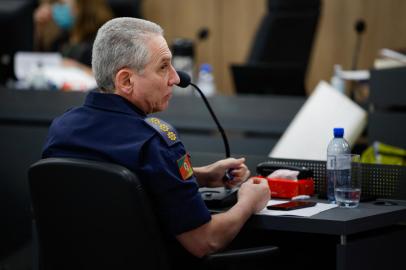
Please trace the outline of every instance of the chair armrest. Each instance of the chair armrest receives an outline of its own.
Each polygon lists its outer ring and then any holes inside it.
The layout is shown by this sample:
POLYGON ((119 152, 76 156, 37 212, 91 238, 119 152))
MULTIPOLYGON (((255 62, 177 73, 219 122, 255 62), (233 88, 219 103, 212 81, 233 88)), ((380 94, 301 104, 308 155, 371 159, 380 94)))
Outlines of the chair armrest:
POLYGON ((212 266, 220 264, 227 263, 234 261, 234 262, 238 261, 239 262, 249 260, 257 260, 267 258, 272 255, 276 254, 279 250, 279 248, 275 246, 259 246, 261 247, 256 247, 241 249, 229 250, 222 252, 215 253, 207 256, 204 259, 206 265, 212 266))

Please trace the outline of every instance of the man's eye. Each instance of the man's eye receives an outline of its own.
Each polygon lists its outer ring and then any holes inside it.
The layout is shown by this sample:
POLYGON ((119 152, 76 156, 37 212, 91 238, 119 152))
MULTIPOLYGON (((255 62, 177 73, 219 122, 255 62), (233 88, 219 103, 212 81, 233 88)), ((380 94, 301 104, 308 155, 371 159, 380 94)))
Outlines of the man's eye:
POLYGON ((165 64, 161 66, 162 71, 163 70, 167 68, 168 66, 169 65, 165 64))

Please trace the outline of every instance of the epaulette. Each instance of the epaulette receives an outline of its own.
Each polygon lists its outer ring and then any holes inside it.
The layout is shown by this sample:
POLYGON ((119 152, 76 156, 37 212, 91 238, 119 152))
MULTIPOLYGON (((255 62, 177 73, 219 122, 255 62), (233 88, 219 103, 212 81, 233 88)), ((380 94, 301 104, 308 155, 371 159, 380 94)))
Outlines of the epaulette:
POLYGON ((143 120, 147 123, 147 124, 156 130, 161 136, 167 144, 169 146, 171 146, 179 141, 178 136, 174 128, 169 124, 162 120, 155 117, 148 117, 143 120))

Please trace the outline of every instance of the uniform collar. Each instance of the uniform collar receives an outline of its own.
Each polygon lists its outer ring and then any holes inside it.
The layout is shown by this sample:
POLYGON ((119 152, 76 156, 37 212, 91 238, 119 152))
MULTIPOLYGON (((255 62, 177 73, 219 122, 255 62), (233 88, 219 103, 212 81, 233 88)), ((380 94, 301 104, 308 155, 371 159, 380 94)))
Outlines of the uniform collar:
POLYGON ((116 94, 98 92, 97 90, 93 90, 95 91, 90 91, 86 97, 84 105, 87 106, 104 110, 113 111, 132 115, 137 114, 142 116, 146 116, 146 114, 130 102, 124 98, 116 94))

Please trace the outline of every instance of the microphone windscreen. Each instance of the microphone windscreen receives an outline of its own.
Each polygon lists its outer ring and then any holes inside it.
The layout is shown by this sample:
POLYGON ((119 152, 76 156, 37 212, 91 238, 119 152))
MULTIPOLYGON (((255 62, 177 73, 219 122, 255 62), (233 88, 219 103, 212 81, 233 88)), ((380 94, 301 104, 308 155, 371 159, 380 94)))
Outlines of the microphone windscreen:
POLYGON ((365 21, 362 19, 358 19, 355 24, 355 29, 357 33, 363 33, 365 31, 366 25, 365 21))
POLYGON ((176 85, 182 88, 185 88, 190 85, 191 81, 191 77, 185 72, 177 70, 178 75, 180 79, 180 82, 176 85))

